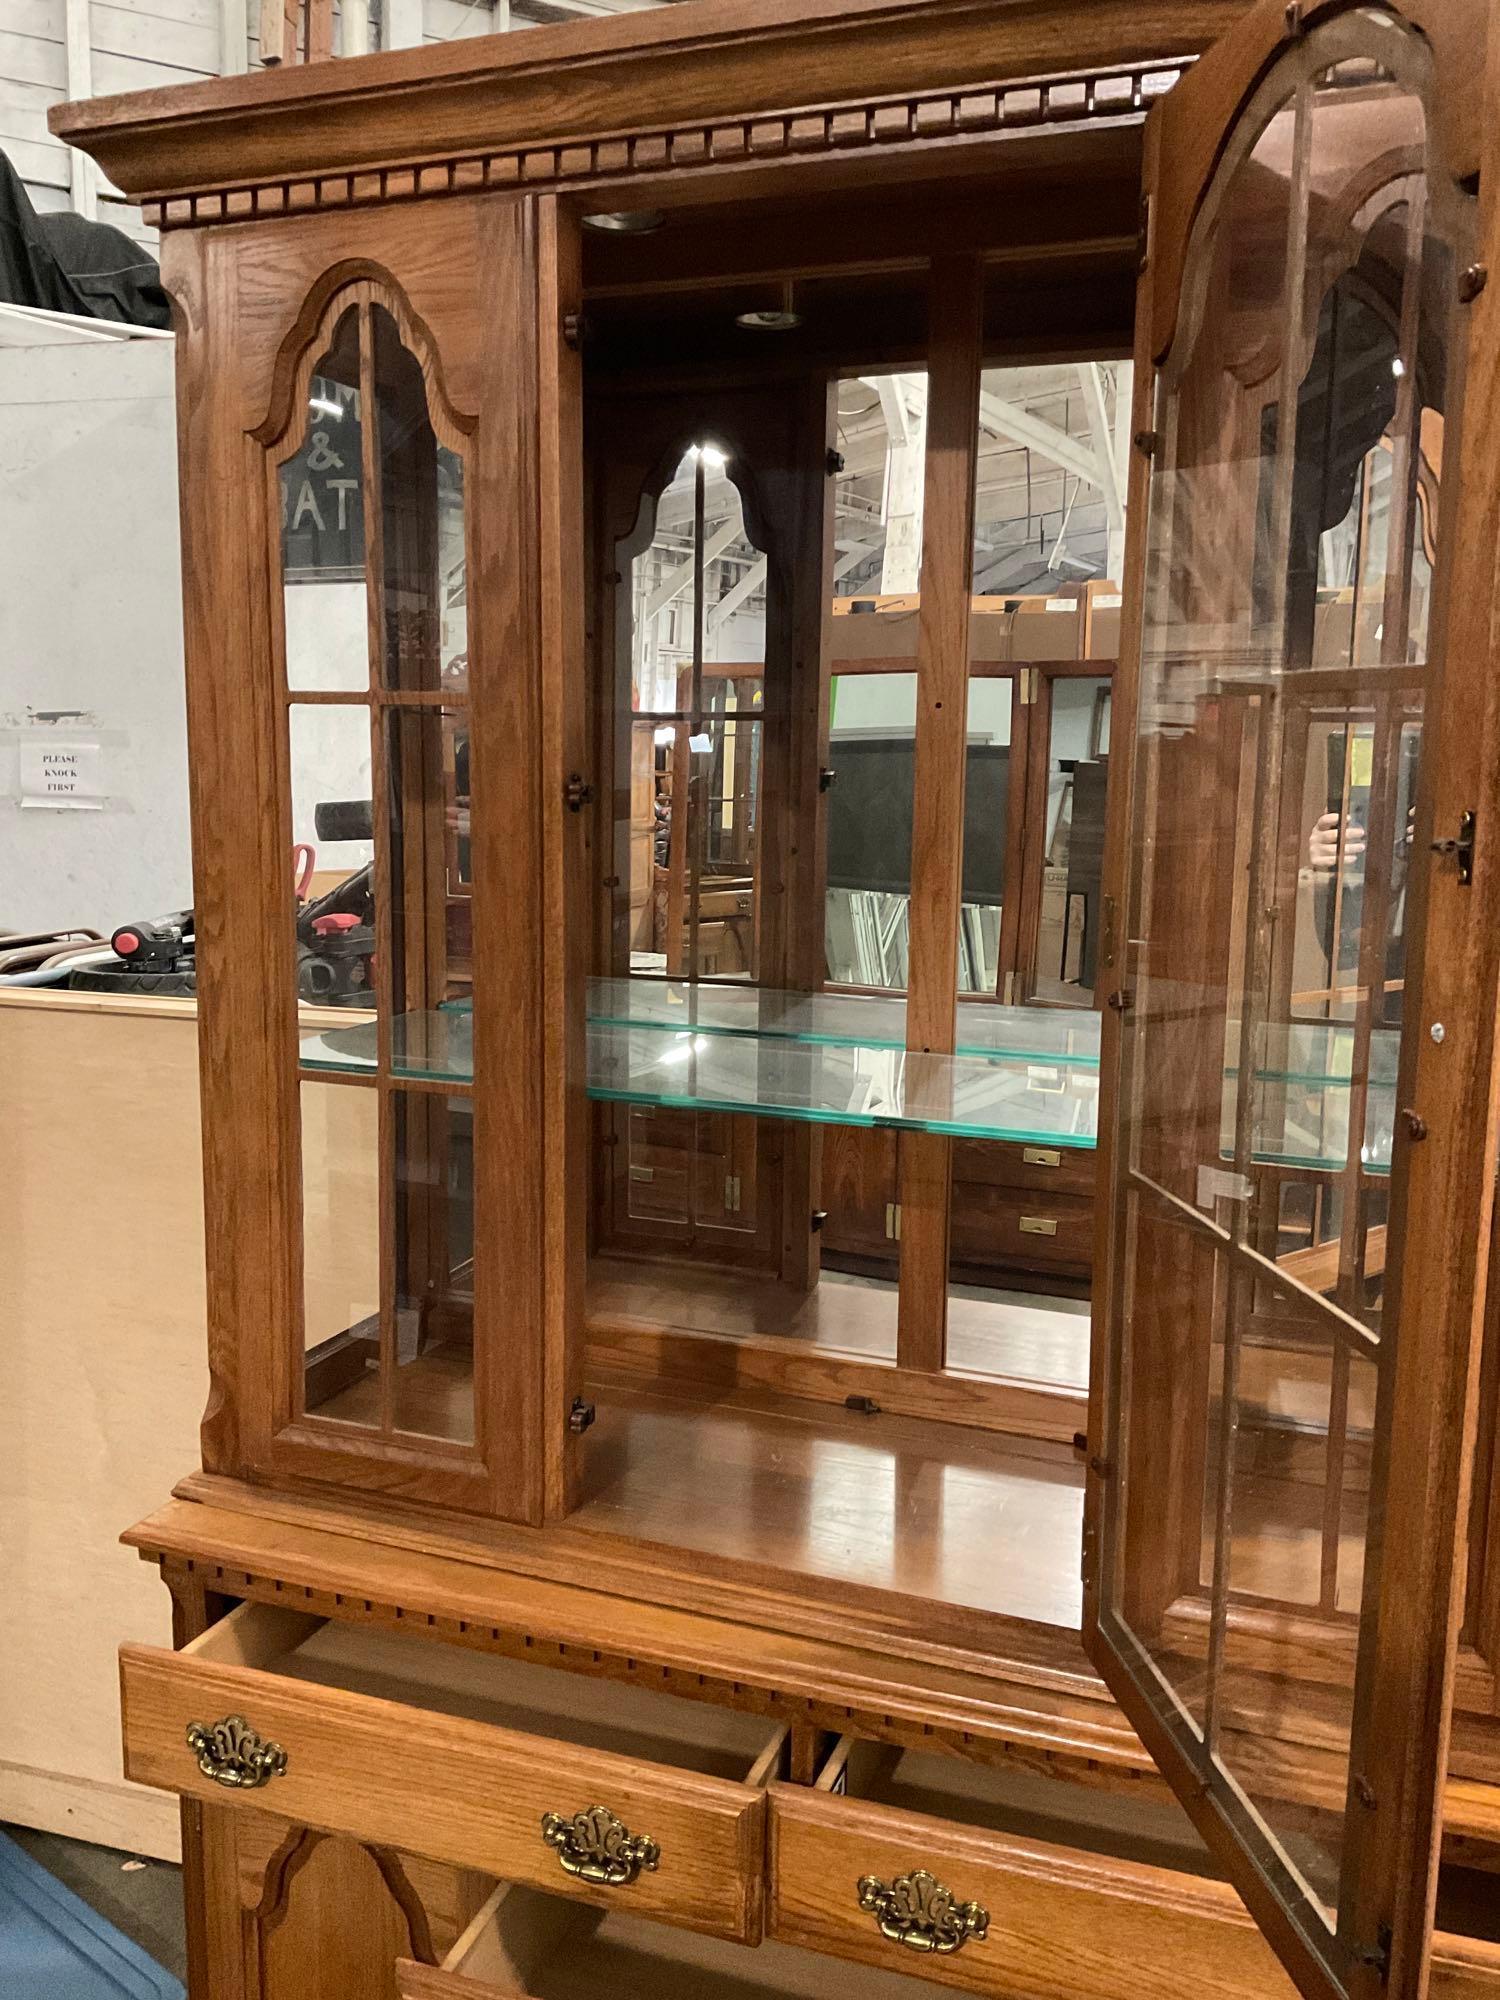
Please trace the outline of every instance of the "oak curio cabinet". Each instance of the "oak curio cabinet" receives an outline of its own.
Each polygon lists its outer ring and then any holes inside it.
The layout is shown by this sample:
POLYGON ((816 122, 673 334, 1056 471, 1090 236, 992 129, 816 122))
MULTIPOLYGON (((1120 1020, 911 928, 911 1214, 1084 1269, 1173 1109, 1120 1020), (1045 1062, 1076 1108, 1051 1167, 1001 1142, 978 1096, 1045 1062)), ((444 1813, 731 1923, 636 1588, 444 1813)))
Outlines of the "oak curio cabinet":
POLYGON ((53 122, 159 223, 177 333, 208 1235, 210 1393, 200 1469, 128 1536, 172 1590, 177 1646, 122 1652, 126 1773, 181 1794, 194 2000, 973 1992, 984 1996, 1488 2000, 1500 1991, 1500 1325, 1490 1293, 1500 939, 1500 452, 1496 445, 1500 22, 1484 1, 1012 5, 1005 0, 709 0, 58 109, 53 122))

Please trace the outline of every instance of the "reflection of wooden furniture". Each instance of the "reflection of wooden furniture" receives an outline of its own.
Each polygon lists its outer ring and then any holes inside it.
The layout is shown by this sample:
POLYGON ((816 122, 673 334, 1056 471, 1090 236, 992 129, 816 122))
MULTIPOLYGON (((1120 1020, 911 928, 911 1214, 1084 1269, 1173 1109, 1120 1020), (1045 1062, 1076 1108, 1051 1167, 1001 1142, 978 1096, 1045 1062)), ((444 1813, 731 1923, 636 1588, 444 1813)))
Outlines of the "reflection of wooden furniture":
MULTIPOLYGON (((1376 213, 1398 174, 1424 242, 1483 175, 1489 233, 1500 116, 1479 112, 1485 21, 1416 1, 1404 12, 987 0, 735 0, 60 111, 129 197, 150 196, 179 302, 183 512, 202 976, 210 1394, 203 1465, 132 1537, 173 1595, 175 1648, 126 1647, 127 1769, 182 1797, 195 2000, 348 2000, 349 1994, 1031 1993, 1049 2000, 1490 2000, 1500 1990, 1494 1439, 1481 1433, 1470 1574, 1455 1516, 1474 1428, 1464 1394, 1495 1137, 1487 1130, 1499 983, 1493 851, 1481 834, 1466 901, 1454 865, 1429 862, 1425 1005, 1441 1000, 1447 1050, 1407 1035, 1414 1080, 1385 1256, 1401 1290, 1397 1375, 1371 1420, 1366 1379, 1334 1422, 1305 1421, 1314 1370, 1294 1344, 1335 1309, 1304 1289, 1278 1345, 1253 1328, 1241 1382, 1277 1425, 1207 1426, 1216 1356, 1209 1313, 1248 1282, 1289 1285, 1246 1238, 1222 1171, 1223 1017, 1201 997, 1254 988, 1217 950, 1226 922, 1260 937, 1245 855, 1274 822, 1240 806, 1253 711, 1196 678, 1205 651, 1254 593, 1254 539, 1290 519, 1283 479, 1260 510, 1263 338, 1179 407, 1154 367, 1207 295, 1193 223, 1255 147, 1262 89, 1299 129, 1257 156, 1232 277, 1270 273, 1233 333, 1290 338, 1276 304, 1309 265, 1306 238, 1359 234, 1305 183, 1276 228, 1282 171, 1305 172, 1329 115, 1379 144, 1376 213), (1129 1259, 1106 1231, 1089 1391, 1078 1377, 1080 1316, 1012 1320, 1003 1366, 954 1285, 954 1187, 1000 1218, 1047 1198, 961 1121, 904 1098, 895 1168, 901 1266, 895 1287, 824 1286, 817 1227, 825 1135, 813 1100, 758 1121, 753 1230, 693 1223, 714 1258, 661 1256, 663 1224, 625 1240, 617 1144, 636 1108, 671 1132, 726 1115, 686 1079, 622 1110, 591 1108, 587 977, 628 963, 635 713, 621 699, 615 551, 696 442, 755 485, 768 603, 757 975, 809 993, 820 958, 824 657, 835 549, 829 386, 844 372, 925 365, 928 378, 908 1006, 891 1052, 952 1083, 961 899, 974 476, 985 355, 1118 353, 1142 276, 1131 522, 1135 543, 1113 746, 1106 1113, 1120 1133, 1101 1198, 1125 1228, 1150 1194, 1142 1178, 1180 1171, 1129 1259), (286 711, 305 693, 420 718, 441 691, 424 679, 433 565, 386 562, 385 520, 415 516, 428 454, 375 451, 384 312, 395 329, 409 435, 431 432, 463 464, 472 760, 473 1061, 425 1071, 394 1048, 405 988, 384 988, 374 1068, 336 1071, 303 1056, 289 982, 286 711), (288 690, 277 611, 276 467, 337 314, 355 312, 360 341, 372 689, 288 690), (306 1176, 297 1100, 317 1081, 375 1106, 380 1367, 358 1423, 321 1417, 302 1397, 306 1176), (437 1390, 396 1285, 405 1221, 394 1201, 400 1106, 473 1107, 473 1342, 437 1390), (1200 470, 1209 501, 1152 567, 1167 606, 1196 623, 1160 708, 1139 645, 1148 524, 1169 520, 1200 470), (1371 1649, 1336 1596, 1364 1558, 1365 1506, 1385 1522, 1389 1622, 1371 1649), (1391 144, 1393 79, 1439 71, 1425 91, 1443 150, 1422 178, 1391 144), (1352 1802, 1333 1933, 1294 1875, 1352 1802), (1163 1676, 1152 1697, 1125 1637, 1144 1606, 1163 1676), (1185 1775, 1182 1710, 1212 1684, 1201 1760, 1185 1775), (1442 1928, 1427 1950, 1428 1856, 1442 1857, 1442 1928), (1143 855, 1162 879, 1139 928, 1143 855)), ((1450 447, 1439 778, 1422 812, 1492 797, 1495 447, 1480 424, 1450 447)), ((395 886, 435 911, 430 788, 376 779, 389 981, 395 886), (393 869, 388 805, 410 804, 427 867, 393 869)), ((1482 416, 1497 366, 1492 300, 1470 279, 1466 393, 1482 416)), ((442 997, 441 952, 423 956, 425 1004, 442 997)))
MULTIPOLYGON (((1094 1217, 1094 1154, 1052 1147, 969 1141, 955 1144, 951 1249, 953 1278, 960 1283, 1085 1293, 1092 1268, 1094 1217)), ((846 1128, 823 1142, 821 1186, 828 1217, 819 1236, 825 1264, 843 1269, 894 1276, 899 1264, 900 1214, 896 1136, 877 1130, 846 1128)))

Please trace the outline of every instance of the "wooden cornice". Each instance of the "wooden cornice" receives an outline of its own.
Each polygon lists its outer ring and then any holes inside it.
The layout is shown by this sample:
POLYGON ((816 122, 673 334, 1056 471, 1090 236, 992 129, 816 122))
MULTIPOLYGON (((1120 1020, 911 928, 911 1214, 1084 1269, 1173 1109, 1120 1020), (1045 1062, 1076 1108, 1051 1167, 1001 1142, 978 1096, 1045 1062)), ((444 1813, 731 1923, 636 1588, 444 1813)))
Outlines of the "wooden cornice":
POLYGON ((883 108, 899 115, 902 102, 1009 82, 1132 69, 1193 57, 1246 11, 1246 0, 698 0, 696 4, 505 36, 491 36, 55 106, 49 117, 53 133, 90 154, 130 199, 163 206, 210 191, 376 176, 392 168, 419 169, 503 153, 537 157, 536 178, 544 181, 598 169, 599 148, 614 144, 639 172, 635 140, 651 138, 656 165, 675 165, 674 142, 755 153, 762 120, 773 144, 787 144, 795 121, 822 121, 833 145, 858 140, 857 124, 836 130, 841 115, 870 120, 883 108))

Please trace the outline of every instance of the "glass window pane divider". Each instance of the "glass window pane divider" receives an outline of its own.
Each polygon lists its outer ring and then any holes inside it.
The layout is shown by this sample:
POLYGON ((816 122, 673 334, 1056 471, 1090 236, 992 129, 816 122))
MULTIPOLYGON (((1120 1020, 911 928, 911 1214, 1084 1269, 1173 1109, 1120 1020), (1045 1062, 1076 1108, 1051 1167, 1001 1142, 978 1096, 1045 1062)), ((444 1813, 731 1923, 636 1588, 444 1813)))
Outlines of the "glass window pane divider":
POLYGON ((1137 1193, 1158 1204, 1218 1248, 1239 1260, 1252 1275, 1293 1293, 1300 1306, 1327 1326, 1328 1337, 1372 1358, 1379 1345, 1378 1337, 1341 1307, 1318 1294, 1292 1285, 1271 1259, 1180 1196, 1133 1167, 1122 1171, 1123 1191, 1137 1193))

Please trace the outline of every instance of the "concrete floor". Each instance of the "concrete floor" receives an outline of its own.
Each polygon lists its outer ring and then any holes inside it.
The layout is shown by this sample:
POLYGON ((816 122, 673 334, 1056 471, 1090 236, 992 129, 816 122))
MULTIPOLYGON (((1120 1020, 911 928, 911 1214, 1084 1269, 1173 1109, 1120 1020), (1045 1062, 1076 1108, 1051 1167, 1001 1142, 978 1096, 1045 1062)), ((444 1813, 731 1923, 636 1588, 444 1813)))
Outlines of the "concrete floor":
POLYGON ((130 1854, 8 1824, 0 1830, 91 1907, 177 1978, 185 1980, 187 1970, 179 1867, 149 1859, 141 1866, 127 1870, 123 1864, 139 1859, 130 1854))

